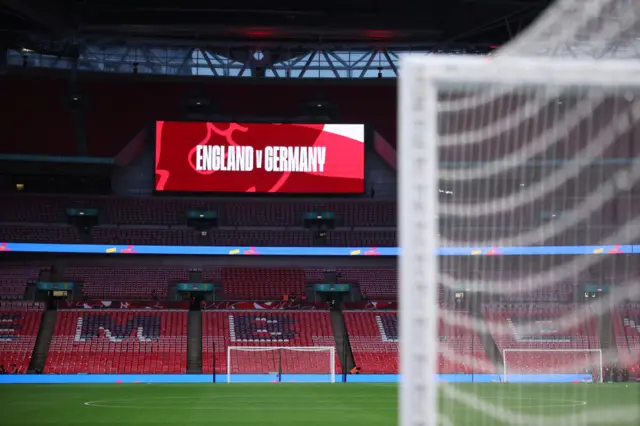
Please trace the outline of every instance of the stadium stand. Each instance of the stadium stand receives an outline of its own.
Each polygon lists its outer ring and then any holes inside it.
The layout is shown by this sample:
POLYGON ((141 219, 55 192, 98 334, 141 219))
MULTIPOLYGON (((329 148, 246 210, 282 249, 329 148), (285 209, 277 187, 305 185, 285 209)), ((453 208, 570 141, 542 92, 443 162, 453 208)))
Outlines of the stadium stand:
POLYGON ((327 240, 327 245, 342 247, 356 247, 360 246, 377 247, 396 247, 397 243, 396 230, 336 230, 328 233, 327 240))
POLYGON ((188 271, 185 267, 158 266, 120 267, 116 268, 105 266, 71 266, 65 269, 65 280, 83 283, 83 292, 88 298, 105 300, 118 299, 152 299, 166 297, 168 282, 188 282, 188 271))
POLYGON ((2 194, 0 197, 0 205, 2 205, 2 209, 0 209, 0 222, 46 223, 55 223, 53 222, 65 223, 64 209, 67 202, 71 205, 72 199, 66 197, 48 196, 20 196, 9 194, 2 194))
MULTIPOLYGON (((324 270, 315 268, 293 268, 271 267, 260 268, 242 267, 205 267, 202 272, 203 279, 207 282, 223 282, 225 297, 229 300, 245 300, 249 299, 262 300, 273 300, 280 299, 284 294, 299 297, 303 295, 306 282, 321 282, 324 278, 324 270)), ((359 284, 362 292, 370 299, 383 300, 395 299, 397 295, 397 270, 392 268, 337 268, 339 279, 359 284)))
POLYGON ((141 228, 100 226, 91 228, 91 233, 94 243, 101 244, 166 245, 198 245, 198 232, 189 228, 141 228))
POLYGON ((618 307, 614 312, 613 317, 613 326, 620 359, 620 364, 636 371, 640 374, 640 304, 629 304, 618 307))
MULTIPOLYGON (((216 374, 223 374, 227 373, 227 359, 226 346, 263 346, 267 347, 280 346, 335 346, 329 312, 312 312, 224 311, 204 311, 202 323, 203 372, 210 375, 214 370, 214 358, 216 374)), ((327 352, 293 352, 285 351, 282 355, 282 373, 308 373, 327 374, 331 370, 327 352)), ((238 351, 232 355, 231 369, 235 373, 257 373, 278 372, 280 367, 276 357, 270 352, 246 352, 238 351)), ((336 372, 340 372, 340 365, 336 355, 336 372)))
POLYGON ((69 225, 55 224, 43 224, 39 225, 33 224, 25 225, 5 224, 0 227, 0 241, 5 242, 21 242, 44 243, 81 243, 77 228, 69 225))
POLYGON ((361 367, 363 374, 377 373, 382 374, 397 374, 399 361, 398 348, 397 313, 393 312, 345 312, 344 316, 352 350, 355 364, 361 367))
POLYGON ((214 230, 210 232, 210 241, 211 245, 227 246, 272 246, 275 244, 283 246, 300 246, 307 247, 313 245, 312 233, 307 230, 290 230, 268 229, 253 229, 249 230, 214 230))
MULTIPOLYGON (((601 345, 597 333, 597 318, 592 317, 586 322, 581 322, 573 327, 561 328, 558 321, 579 306, 568 303, 522 303, 517 304, 485 305, 485 319, 488 323, 495 342, 500 350, 506 349, 600 349, 601 345)), ((510 352, 507 359, 510 373, 555 373, 578 374, 584 372, 585 365, 593 366, 597 365, 597 356, 586 352, 550 352, 539 351, 535 352, 510 352)))
POLYGON ((0 305, 0 365, 3 365, 7 371, 12 372, 15 366, 20 373, 26 372, 29 366, 39 329, 43 311, 43 305, 38 303, 20 302, 2 302, 0 305))
POLYGON ((357 282, 360 286, 361 292, 371 299, 396 299, 398 290, 398 273, 396 269, 388 268, 339 268, 338 271, 340 278, 348 282, 353 281, 357 282))
MULTIPOLYGON (((101 243, 144 244, 196 244, 197 233, 181 229, 153 228, 158 226, 169 227, 186 225, 186 212, 191 209, 214 210, 218 213, 218 223, 221 228, 209 233, 210 245, 265 245, 284 244, 294 246, 309 246, 313 244, 311 233, 298 228, 303 225, 302 215, 306 212, 325 211, 334 212, 337 229, 328 232, 325 244, 331 246, 360 246, 383 247, 398 245, 395 227, 397 205, 393 202, 367 199, 353 200, 335 200, 313 202, 292 200, 234 200, 226 199, 206 200, 194 198, 107 197, 33 196, 1 195, 0 200, 7 208, 0 212, 0 222, 19 222, 20 226, 38 227, 32 230, 16 228, 14 233, 9 227, 0 234, 0 239, 13 240, 23 233, 28 241, 40 242, 52 238, 61 242, 75 242, 79 238, 71 227, 61 227, 57 231, 44 229, 42 223, 66 223, 64 209, 69 206, 98 208, 101 212, 100 220, 103 225, 124 225, 124 228, 96 227, 92 233, 94 240, 101 243), (127 226, 146 227, 132 232, 127 226), (268 229, 286 227, 290 229, 268 229)), ((440 223, 447 231, 447 240, 442 243, 452 246, 468 244, 474 241, 490 241, 501 238, 511 238, 511 245, 518 245, 518 234, 528 229, 536 229, 538 245, 565 245, 598 244, 617 229, 617 225, 630 218, 626 212, 640 206, 640 199, 628 196, 615 199, 590 216, 588 223, 580 223, 560 233, 555 233, 553 221, 580 200, 580 196, 561 202, 552 198, 526 212, 514 211, 503 217, 500 224, 486 218, 479 222, 440 223)))
MULTIPOLYGON (((398 337, 397 312, 344 312, 345 320, 356 365, 361 366, 363 373, 384 374, 398 374, 398 337)), ((448 312, 456 318, 453 326, 449 324, 441 318, 439 324, 440 347, 439 364, 439 372, 444 374, 451 373, 489 373, 494 371, 493 367, 487 356, 478 334, 469 328, 466 312, 448 312), (457 356, 466 358, 462 360, 453 360, 446 352, 451 351, 457 356)))
POLYGON ((0 299, 22 299, 29 281, 37 280, 42 267, 36 266, 2 265, 0 268, 0 299))
POLYGON ((328 211, 335 213, 337 226, 360 227, 396 227, 396 203, 391 201, 380 201, 368 199, 342 200, 334 200, 323 202, 312 202, 281 199, 277 201, 267 199, 263 200, 240 200, 218 199, 214 201, 195 198, 110 197, 92 196, 76 197, 68 196, 0 195, 0 202, 9 208, 0 211, 0 222, 30 222, 34 223, 65 222, 65 208, 72 206, 79 208, 97 208, 105 213, 104 218, 110 225, 155 225, 168 226, 185 224, 187 210, 214 210, 218 212, 220 226, 265 227, 303 226, 303 213, 310 212, 328 211))
MULTIPOLYGON (((485 280, 492 282, 494 291, 498 291, 502 286, 499 281, 506 281, 517 282, 521 285, 516 293, 501 292, 499 295, 500 302, 568 302, 572 300, 575 292, 576 284, 566 282, 554 283, 535 290, 529 290, 529 286, 526 284, 526 280, 522 278, 519 279, 519 275, 516 271, 496 274, 492 274, 490 270, 483 273, 485 280)), ((515 286, 511 286, 512 291, 515 286)), ((588 283, 588 280, 583 281, 588 283)))
POLYGON ((221 268, 204 268, 202 273, 207 282, 222 282, 226 300, 279 300, 285 295, 300 297, 304 294, 305 277, 303 269, 297 268, 264 268, 225 267, 221 268))
MULTIPOLYGON (((148 81, 129 84, 113 79, 112 73, 96 74, 83 77, 82 92, 89 99, 100 99, 87 112, 87 138, 90 142, 87 155, 101 157, 112 157, 119 153, 140 129, 140 123, 148 123, 160 117, 179 116, 184 93, 202 90, 202 84, 198 83, 162 80, 157 82, 148 81), (129 108, 122 109, 121 99, 128 99, 129 108), (162 101, 158 101, 157 93, 163 93, 162 101), (118 126, 109 126, 104 123, 118 123, 118 126)), ((2 147, 6 153, 65 155, 78 155, 74 142, 74 131, 70 109, 60 108, 60 100, 68 95, 68 81, 56 75, 41 74, 35 80, 32 76, 6 75, 0 87, 7 97, 19 99, 5 115, 5 120, 24 130, 19 132, 12 127, 6 135, 6 140, 24 140, 30 142, 21 144, 6 144, 2 147), (54 139, 43 138, 40 131, 43 127, 56 134, 54 139), (38 126, 33 125, 33 116, 38 117, 38 126), (47 97, 43 103, 41 97, 47 97)), ((246 85, 241 78, 237 83, 233 80, 222 83, 211 81, 207 82, 205 96, 215 96, 225 114, 232 116, 297 116, 302 99, 317 98, 318 85, 301 84, 285 85, 246 85), (248 104, 241 99, 271 99, 268 104, 258 103, 248 104)), ((396 132, 396 88, 392 85, 328 85, 321 83, 322 92, 340 107, 343 122, 358 123, 374 123, 377 130, 388 137, 389 143, 394 144, 396 132)))
POLYGON ((107 311, 71 310, 59 311, 45 369, 46 373, 64 374, 87 373, 107 374, 124 373, 186 373, 187 312, 178 311, 107 311))
POLYGON ((460 312, 446 311, 447 315, 451 316, 455 321, 451 324, 441 317, 439 323, 440 350, 439 359, 439 364, 440 372, 445 373, 491 373, 495 372, 493 366, 488 357, 482 342, 477 332, 471 326, 469 320, 469 316, 467 312, 460 312), (452 358, 449 354, 463 358, 461 360, 452 358))

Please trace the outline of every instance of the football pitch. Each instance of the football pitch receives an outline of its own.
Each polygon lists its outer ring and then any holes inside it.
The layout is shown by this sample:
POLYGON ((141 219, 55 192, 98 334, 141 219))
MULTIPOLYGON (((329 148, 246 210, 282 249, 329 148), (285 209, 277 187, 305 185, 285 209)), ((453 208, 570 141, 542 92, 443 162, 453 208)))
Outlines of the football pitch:
MULTIPOLYGON (((1 417, 0 422, 3 426, 24 425, 212 425, 278 425, 291 426, 308 425, 343 426, 352 425, 383 426, 396 425, 398 413, 398 389, 396 384, 221 384, 214 384, 11 385, 0 385, 1 417)), ((605 420, 602 424, 621 425, 637 425, 640 418, 640 384, 465 384, 446 385, 448 390, 441 390, 440 409, 456 425, 498 425, 507 424, 582 425, 598 419, 605 420), (447 395, 451 391, 465 395, 466 405, 447 395), (532 416, 551 416, 560 422, 531 420, 532 416)))

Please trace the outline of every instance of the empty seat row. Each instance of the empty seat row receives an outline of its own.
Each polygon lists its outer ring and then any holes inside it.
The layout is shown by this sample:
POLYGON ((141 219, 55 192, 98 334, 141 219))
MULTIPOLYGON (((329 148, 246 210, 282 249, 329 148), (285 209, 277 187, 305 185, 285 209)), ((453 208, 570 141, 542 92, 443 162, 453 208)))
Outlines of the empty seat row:
POLYGON ((66 222, 65 209, 69 207, 80 208, 99 208, 101 220, 107 223, 119 225, 185 225, 188 210, 216 210, 219 223, 225 226, 303 226, 303 213, 310 212, 334 212, 338 226, 396 226, 396 203, 388 201, 377 201, 369 199, 353 200, 340 200, 312 202, 289 200, 243 200, 172 198, 128 197, 94 197, 7 195, 0 195, 0 203, 7 208, 0 211, 0 222, 66 222))

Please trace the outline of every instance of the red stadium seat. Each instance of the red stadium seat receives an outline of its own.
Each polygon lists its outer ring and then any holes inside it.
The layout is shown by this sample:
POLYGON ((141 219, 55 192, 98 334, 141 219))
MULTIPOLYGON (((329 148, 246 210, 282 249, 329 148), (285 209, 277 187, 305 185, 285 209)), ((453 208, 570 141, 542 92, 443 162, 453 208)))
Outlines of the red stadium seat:
POLYGON ((3 225, 0 229, 0 241, 5 242, 19 242, 42 243, 61 243, 76 244, 81 242, 77 228, 69 225, 55 224, 45 224, 39 225, 31 224, 29 225, 3 225))
POLYGON ((100 374, 160 374, 186 373, 187 312, 175 311, 99 311, 81 310, 79 311, 59 311, 44 373, 67 374, 87 373, 100 374))
POLYGON ((138 228, 100 226, 91 228, 91 233, 94 243, 99 244, 145 245, 171 245, 194 246, 199 244, 197 231, 190 228, 138 228))
POLYGON ((0 267, 0 299, 22 299, 29 281, 34 281, 38 279, 42 267, 34 266, 3 265, 5 266, 0 267))
POLYGON ((558 324, 559 319, 577 307, 572 304, 522 304, 508 304, 486 307, 485 318, 490 327, 494 339, 499 349, 535 349, 535 352, 511 352, 506 356, 510 374, 519 373, 576 374, 583 373, 587 363, 589 368, 596 367, 599 361, 598 356, 587 352, 545 352, 540 349, 601 349, 597 325, 597 318, 592 318, 574 327, 564 328, 558 324))
MULTIPOLYGON (((356 365, 361 366, 363 374, 398 374, 398 351, 397 312, 344 312, 345 320, 356 365)), ((488 359, 484 348, 478 335, 466 324, 467 314, 460 312, 451 313, 456 318, 455 325, 449 325, 441 320, 439 327, 439 361, 438 372, 443 373, 487 373, 494 372, 494 368, 488 359), (453 360, 447 355, 447 351, 452 351, 458 356, 465 357, 461 360, 453 360)))
POLYGON ((0 364, 4 366, 7 371, 12 372, 14 364, 22 374, 26 372, 29 366, 36 341, 42 317, 43 305, 36 303, 31 303, 11 302, 8 307, 0 307, 0 364), (10 307, 13 303, 15 307, 10 307))
POLYGON ((145 299, 164 298, 167 292, 167 287, 170 282, 188 282, 188 270, 184 267, 156 266, 122 267, 116 268, 105 266, 70 266, 65 269, 65 280, 83 283, 83 292, 88 298, 105 300, 118 299, 145 299))
POLYGON ((620 306, 613 312, 612 319, 616 342, 618 349, 620 364, 634 371, 640 377, 640 307, 638 303, 620 306))
POLYGON ((302 296, 304 292, 305 278, 303 270, 298 268, 257 268, 226 267, 222 268, 204 268, 203 273, 203 279, 207 282, 223 283, 225 298, 229 300, 275 300, 280 299, 285 295, 302 296))

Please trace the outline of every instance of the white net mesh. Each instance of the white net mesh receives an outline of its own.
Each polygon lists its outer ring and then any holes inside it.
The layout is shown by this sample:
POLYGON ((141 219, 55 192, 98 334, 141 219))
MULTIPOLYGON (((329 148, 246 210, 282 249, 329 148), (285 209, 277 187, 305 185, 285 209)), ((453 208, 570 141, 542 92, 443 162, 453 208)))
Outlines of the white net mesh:
POLYGON ((585 61, 514 58, 510 53, 529 55, 552 42, 565 44, 584 39, 585 32, 595 31, 618 40, 634 29, 640 2, 627 2, 630 17, 620 13, 621 2, 581 1, 563 1, 557 15, 549 15, 495 59, 467 58, 407 58, 401 75, 400 160, 401 323, 401 425, 556 424, 638 424, 640 420, 640 387, 623 380, 640 367, 636 345, 640 270, 635 252, 640 251, 640 176, 640 65, 622 61, 585 61), (606 20, 618 12, 616 25, 606 20), (525 43, 529 36, 538 41, 536 45, 525 43), (590 384, 617 380, 611 385, 590 384))
POLYGON ((640 58, 640 3, 636 0, 558 0, 524 32, 500 51, 500 55, 565 56, 577 58, 640 58))

